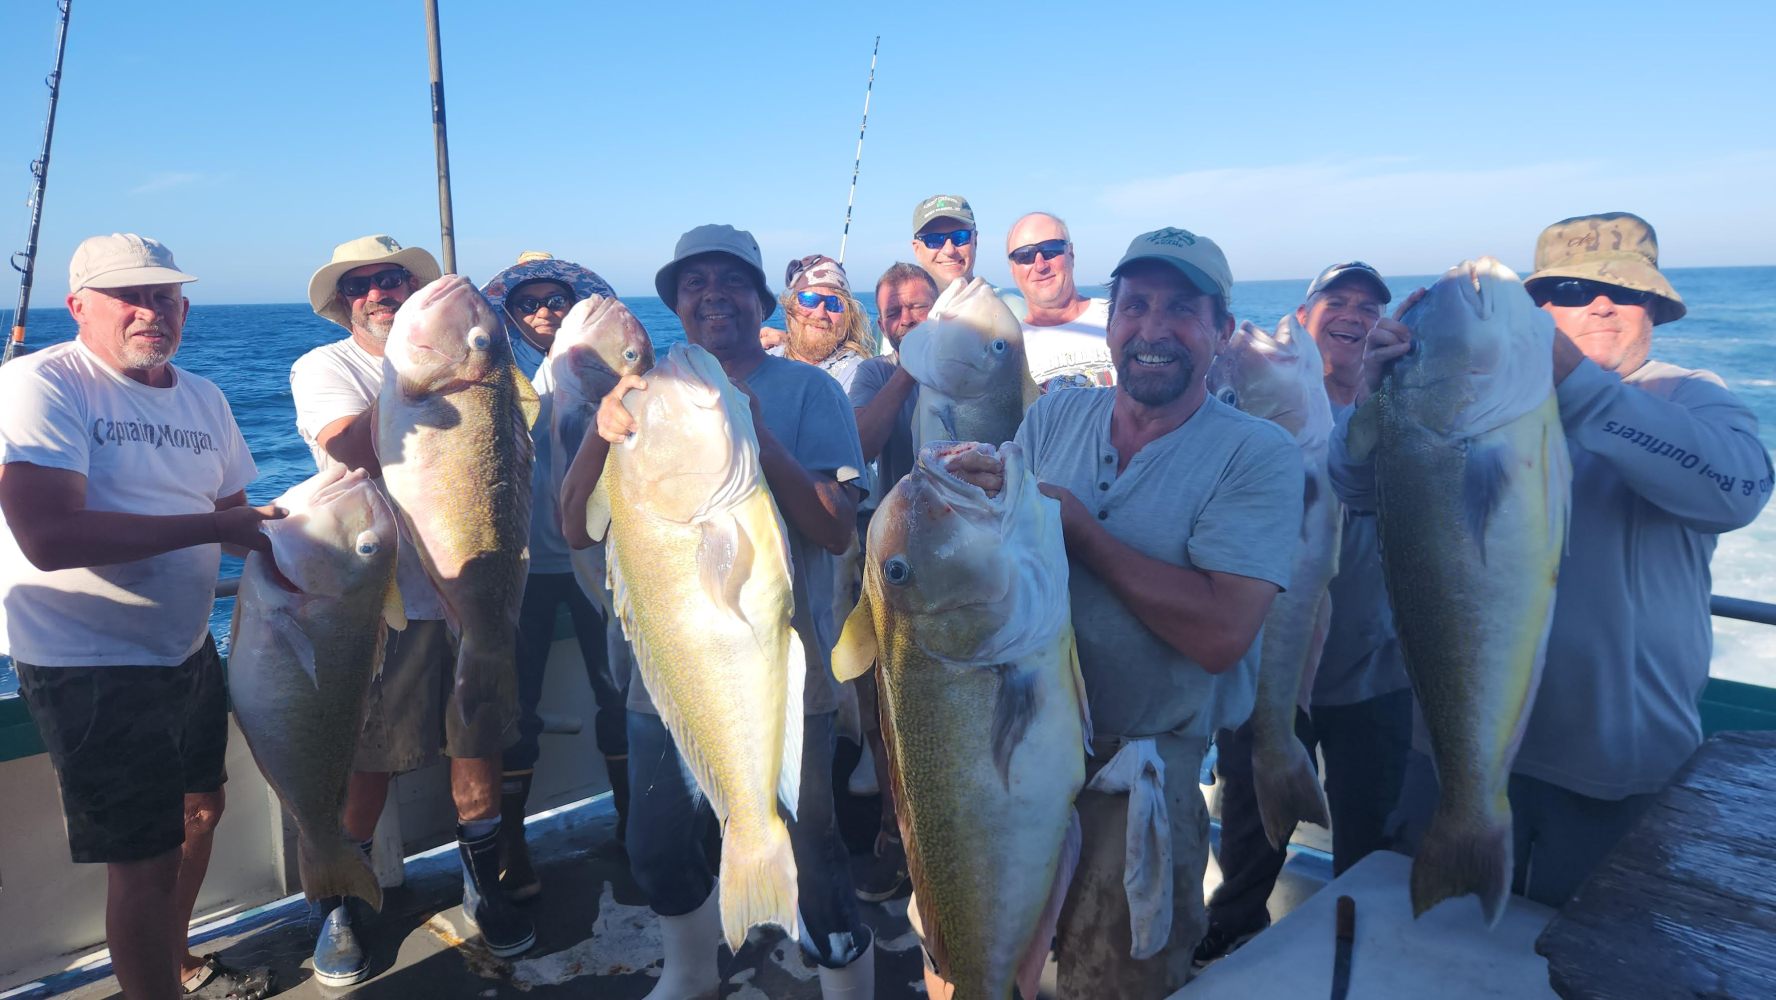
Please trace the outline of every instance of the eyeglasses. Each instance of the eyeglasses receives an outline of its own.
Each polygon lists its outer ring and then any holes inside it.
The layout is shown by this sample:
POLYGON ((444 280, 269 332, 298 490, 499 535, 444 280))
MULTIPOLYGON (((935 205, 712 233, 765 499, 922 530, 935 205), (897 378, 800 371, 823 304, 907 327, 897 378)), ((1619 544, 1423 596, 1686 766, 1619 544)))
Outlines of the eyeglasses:
POLYGON ((796 301, 805 309, 812 310, 824 303, 829 313, 841 313, 845 311, 845 303, 838 295, 824 295, 808 290, 804 290, 796 293, 796 301))
POLYGON ((336 286, 340 294, 347 298, 356 298, 367 294, 372 286, 383 291, 393 291, 406 285, 412 276, 406 268, 396 267, 366 275, 341 277, 336 286))
POLYGON ((1581 307, 1589 304, 1600 296, 1608 297, 1613 304, 1628 306, 1644 306, 1657 297, 1654 293, 1630 289, 1615 285, 1583 279, 1560 279, 1562 280, 1538 282, 1534 288, 1530 289, 1532 297, 1538 306, 1550 304, 1565 308, 1581 307))
POLYGON ((545 307, 554 312, 564 312, 574 304, 575 300, 564 294, 556 293, 543 298, 532 296, 524 296, 510 301, 516 315, 523 316, 531 315, 545 307))
POLYGON ((1014 263, 1027 266, 1034 263, 1039 254, 1043 260, 1052 260, 1066 253, 1069 247, 1069 241, 1057 238, 1019 247, 1009 252, 1007 257, 1014 263))
POLYGON ((971 243, 975 234, 972 229, 959 229, 951 232, 943 233, 938 232, 919 234, 915 238, 924 244, 927 249, 935 251, 941 249, 947 242, 952 243, 958 248, 965 247, 971 243))

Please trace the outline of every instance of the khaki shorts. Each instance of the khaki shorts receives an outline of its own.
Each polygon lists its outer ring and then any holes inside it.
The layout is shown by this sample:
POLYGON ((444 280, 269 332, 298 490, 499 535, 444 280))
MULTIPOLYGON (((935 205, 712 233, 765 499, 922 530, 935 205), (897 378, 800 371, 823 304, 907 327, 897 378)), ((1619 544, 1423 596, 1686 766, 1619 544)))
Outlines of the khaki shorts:
POLYGON ((435 763, 441 755, 453 758, 499 758, 518 738, 516 705, 506 706, 494 723, 473 728, 465 722, 455 696, 456 643, 442 620, 415 620, 405 630, 389 632, 381 676, 371 685, 365 720, 354 760, 354 769, 361 772, 402 773, 435 763))

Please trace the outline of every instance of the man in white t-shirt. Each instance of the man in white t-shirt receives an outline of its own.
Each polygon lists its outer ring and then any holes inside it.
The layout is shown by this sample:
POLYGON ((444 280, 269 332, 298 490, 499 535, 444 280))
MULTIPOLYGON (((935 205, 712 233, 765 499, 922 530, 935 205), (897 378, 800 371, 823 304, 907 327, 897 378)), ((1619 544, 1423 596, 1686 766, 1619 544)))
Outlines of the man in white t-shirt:
POLYGON ((1026 357, 1032 379, 1045 392, 1058 387, 1115 385, 1115 371, 1105 337, 1109 316, 1108 299, 1085 297, 1078 292, 1074 277, 1075 255, 1065 221, 1049 213, 1035 212, 1019 218, 1007 235, 1007 253, 1012 275, 1026 306, 1019 318, 1023 328, 1026 357))
MULTIPOLYGON (((360 738, 343 820, 346 834, 368 850, 393 774, 418 768, 434 760, 441 746, 450 760, 452 793, 458 816, 459 849, 465 868, 465 897, 475 902, 469 915, 494 954, 504 957, 527 951, 536 938, 530 921, 505 898, 498 884, 501 760, 505 747, 518 740, 516 717, 498 731, 471 731, 453 702, 454 641, 446 627, 442 602, 409 539, 404 534, 396 570, 409 628, 390 636, 382 672, 372 688, 365 728, 360 738)), ((311 350, 292 365, 291 382, 298 429, 320 468, 333 461, 381 476, 374 448, 375 403, 384 377, 383 349, 401 303, 441 274, 434 257, 422 248, 405 248, 384 234, 343 242, 311 279, 308 296, 315 313, 351 331, 347 338, 311 350)), ((317 914, 325 914, 314 953, 315 976, 328 986, 349 985, 369 976, 368 961, 352 927, 353 908, 335 898, 319 902, 317 914)))
POLYGON ((247 505, 245 489, 258 472, 224 396, 211 382, 172 365, 189 307, 180 286, 191 281, 162 244, 132 233, 87 238, 73 254, 67 305, 78 327, 77 338, 17 360, 0 371, 0 508, 0 640, 14 661, 23 695, 58 775, 72 861, 107 865, 106 937, 115 974, 126 997, 171 998, 186 994, 259 998, 270 994, 269 973, 228 968, 214 955, 196 957, 168 929, 188 927, 224 802, 227 697, 221 662, 207 628, 222 547, 270 551, 258 525, 283 513, 247 505))

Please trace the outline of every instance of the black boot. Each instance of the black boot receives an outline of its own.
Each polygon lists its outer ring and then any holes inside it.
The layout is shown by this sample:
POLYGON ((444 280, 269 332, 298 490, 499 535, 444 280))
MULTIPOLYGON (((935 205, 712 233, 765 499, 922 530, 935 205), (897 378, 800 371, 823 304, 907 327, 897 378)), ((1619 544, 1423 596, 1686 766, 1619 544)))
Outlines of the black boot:
POLYGON ((465 875, 463 909, 471 930, 479 932, 489 950, 497 957, 512 957, 526 951, 536 943, 532 922, 508 900, 499 885, 499 828, 474 841, 465 839, 463 826, 458 824, 459 852, 465 875))
POLYGON ((630 785, 627 770, 627 755, 620 757, 605 757, 606 768, 612 794, 612 800, 617 816, 615 835, 615 843, 620 853, 626 854, 626 846, 625 842, 629 808, 630 785))
POLYGON ((501 819, 499 849, 500 885, 509 900, 522 903, 536 898, 541 892, 540 879, 533 868, 525 834, 526 807, 534 775, 528 772, 505 774, 502 783, 501 819))

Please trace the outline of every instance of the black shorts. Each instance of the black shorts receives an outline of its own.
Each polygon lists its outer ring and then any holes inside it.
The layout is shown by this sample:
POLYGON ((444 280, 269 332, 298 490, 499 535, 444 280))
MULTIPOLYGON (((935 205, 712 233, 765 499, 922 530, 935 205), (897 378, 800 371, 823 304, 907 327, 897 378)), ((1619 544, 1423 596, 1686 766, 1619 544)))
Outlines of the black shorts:
POLYGON ((148 859, 180 847, 185 839, 185 794, 216 792, 226 780, 227 696, 225 677, 212 637, 206 636, 203 646, 179 666, 42 667, 15 661, 22 694, 47 748, 58 777, 72 860, 77 863, 127 862, 148 859))

